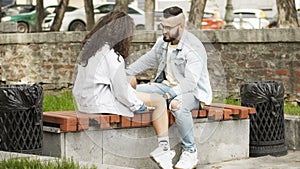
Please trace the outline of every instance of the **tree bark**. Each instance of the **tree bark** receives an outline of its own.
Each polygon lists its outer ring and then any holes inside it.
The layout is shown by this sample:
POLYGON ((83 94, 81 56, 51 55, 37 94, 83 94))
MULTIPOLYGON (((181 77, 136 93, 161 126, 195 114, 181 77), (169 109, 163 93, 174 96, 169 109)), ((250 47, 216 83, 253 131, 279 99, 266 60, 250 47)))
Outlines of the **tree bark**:
POLYGON ((188 21, 188 27, 189 29, 193 28, 199 30, 197 29, 201 29, 202 20, 204 12, 204 9, 206 5, 206 1, 208 0, 192 0, 190 10, 188 21))
POLYGON ((60 28, 62 24, 63 19, 66 9, 67 5, 68 7, 69 0, 60 0, 59 5, 58 5, 56 14, 54 18, 53 24, 51 26, 50 31, 59 31, 60 28))
POLYGON ((36 0, 36 32, 42 32, 42 24, 44 17, 44 7, 43 0, 36 0))
POLYGON ((128 0, 116 0, 115 3, 115 5, 114 10, 117 11, 122 11, 126 13, 128 13, 128 3, 129 5, 128 0))
POLYGON ((94 15, 94 11, 93 0, 84 0, 84 4, 86 15, 87 25, 86 27, 89 32, 93 27, 95 23, 94 15))
POLYGON ((145 0, 145 24, 146 22, 145 26, 146 30, 153 30, 154 26, 154 20, 155 4, 155 0, 145 0))
POLYGON ((285 1, 280 0, 276 0, 277 9, 278 13, 277 24, 278 22, 277 27, 282 28, 290 28, 299 27, 298 19, 297 17, 297 13, 295 5, 295 0, 283 0, 285 1))
POLYGON ((2 13, 2 0, 0 0, 0 21, 1 23, 2 13))

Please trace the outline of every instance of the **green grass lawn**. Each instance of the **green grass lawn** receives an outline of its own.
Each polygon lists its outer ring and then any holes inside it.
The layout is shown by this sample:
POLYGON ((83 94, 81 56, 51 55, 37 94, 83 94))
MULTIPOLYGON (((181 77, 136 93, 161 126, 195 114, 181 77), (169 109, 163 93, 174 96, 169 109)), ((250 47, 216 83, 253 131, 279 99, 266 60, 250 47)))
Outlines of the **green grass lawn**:
POLYGON ((39 159, 19 158, 9 158, 11 159, 0 160, 0 168, 3 169, 96 169, 96 167, 95 166, 89 167, 91 168, 85 166, 81 166, 72 159, 64 159, 52 161, 40 161, 39 159))
POLYGON ((74 110, 76 109, 74 100, 72 94, 70 90, 63 90, 59 92, 44 92, 43 109, 44 112, 49 111, 59 111, 70 110, 74 110))
POLYGON ((287 114, 293 115, 297 115, 300 116, 300 106, 297 106, 287 103, 284 105, 284 112, 287 114))
MULTIPOLYGON (((285 103, 284 106, 284 113, 286 114, 295 115, 299 115, 300 117, 300 106, 296 106, 290 103, 285 103)), ((239 100, 227 99, 226 102, 226 104, 239 105, 241 105, 241 102, 239 100)))
MULTIPOLYGON (((44 97, 43 107, 44 111, 56 111, 71 110, 75 110, 76 108, 75 103, 72 94, 70 90, 64 90, 55 93, 45 92, 44 97)), ((285 114, 296 115, 300 115, 300 106, 295 106, 291 104, 287 103, 284 106, 284 112, 285 114)), ((241 104, 240 100, 230 99, 228 99, 224 102, 227 104, 237 105, 241 105, 241 104)))

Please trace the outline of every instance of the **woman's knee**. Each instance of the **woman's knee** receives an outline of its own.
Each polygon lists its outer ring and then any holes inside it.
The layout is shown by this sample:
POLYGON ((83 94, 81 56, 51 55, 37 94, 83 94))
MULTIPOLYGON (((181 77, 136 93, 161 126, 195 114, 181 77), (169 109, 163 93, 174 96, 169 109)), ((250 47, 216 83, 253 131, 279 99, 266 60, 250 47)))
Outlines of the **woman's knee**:
POLYGON ((150 97, 150 100, 153 106, 156 107, 166 107, 166 101, 163 97, 162 95, 154 93, 152 93, 150 97))

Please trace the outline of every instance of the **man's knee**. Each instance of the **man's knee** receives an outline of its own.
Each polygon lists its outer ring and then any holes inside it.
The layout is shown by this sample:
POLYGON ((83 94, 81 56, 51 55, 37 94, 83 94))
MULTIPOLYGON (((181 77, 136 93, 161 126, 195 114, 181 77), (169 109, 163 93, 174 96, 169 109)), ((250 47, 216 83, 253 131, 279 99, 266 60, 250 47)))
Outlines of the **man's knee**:
POLYGON ((191 114, 191 110, 190 110, 187 108, 183 107, 181 102, 179 100, 173 99, 175 100, 172 100, 169 106, 169 109, 177 120, 183 119, 190 118, 191 114))
POLYGON ((179 100, 172 100, 170 103, 169 108, 172 112, 175 111, 179 110, 181 108, 181 104, 179 100))

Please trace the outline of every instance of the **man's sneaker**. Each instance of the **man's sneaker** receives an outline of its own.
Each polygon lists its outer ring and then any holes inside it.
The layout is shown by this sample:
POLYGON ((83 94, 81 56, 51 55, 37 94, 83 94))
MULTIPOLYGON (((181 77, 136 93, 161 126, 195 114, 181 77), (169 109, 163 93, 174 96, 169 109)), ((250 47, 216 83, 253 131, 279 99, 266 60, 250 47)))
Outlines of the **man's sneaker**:
POLYGON ((172 160, 175 155, 175 151, 171 150, 166 150, 168 151, 163 150, 163 148, 161 147, 156 148, 152 153, 151 151, 150 155, 151 159, 155 161, 159 166, 160 168, 165 169, 173 169, 173 167, 172 160))
POLYGON ((183 151, 181 155, 180 159, 175 166, 175 169, 193 169, 197 167, 198 160, 197 157, 197 149, 196 151, 192 153, 188 151, 183 151))

